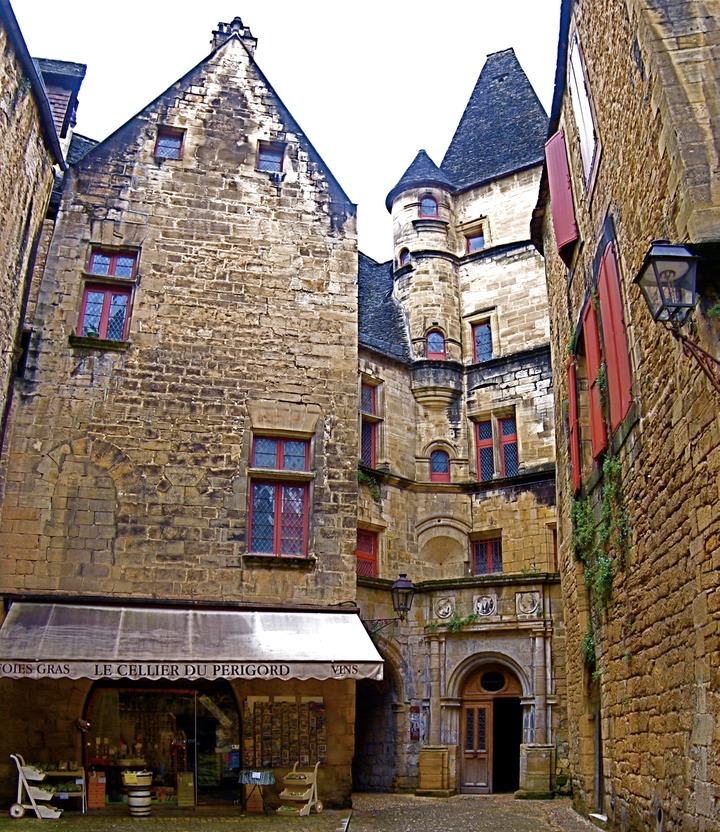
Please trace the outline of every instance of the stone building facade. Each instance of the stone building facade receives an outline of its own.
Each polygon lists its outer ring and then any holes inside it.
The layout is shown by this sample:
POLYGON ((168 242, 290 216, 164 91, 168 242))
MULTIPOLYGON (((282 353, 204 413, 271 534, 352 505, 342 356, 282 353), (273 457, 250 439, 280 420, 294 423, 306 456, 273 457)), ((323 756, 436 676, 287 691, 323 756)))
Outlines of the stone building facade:
MULTIPOLYGON (((358 254, 354 207, 255 61, 255 37, 238 17, 214 31, 210 55, 102 143, 71 136, 68 170, 45 222, 44 242, 25 310, 27 361, 16 379, 0 479, 0 571, 7 614, 0 632, 0 791, 10 801, 16 785, 11 752, 50 766, 62 759, 104 773, 108 801, 122 800, 122 768, 152 768, 157 799, 179 801, 189 781, 194 802, 226 799, 237 787, 238 771, 273 769, 278 783, 293 763, 320 762, 320 795, 328 805, 348 805, 352 788, 548 794, 567 771, 563 621, 556 551, 554 425, 547 307, 542 260, 527 235, 539 183, 547 118, 511 49, 489 57, 441 166, 421 152, 387 197, 396 256, 385 264, 358 254), (396 621, 389 590, 401 572, 411 577, 418 594, 406 620, 396 621)), ((71 122, 80 71, 63 61, 40 62, 56 107, 67 102, 57 132, 71 122)))
POLYGON ((557 419, 559 548, 567 635, 567 694, 573 791, 577 806, 605 817, 613 829, 718 829, 720 723, 718 713, 718 563, 720 440, 717 247, 720 212, 718 189, 718 4, 615 1, 599 4, 563 2, 557 79, 543 179, 533 222, 533 237, 546 259, 557 419), (655 323, 635 280, 654 239, 683 244, 698 257, 699 305, 673 338, 672 326, 655 323), (709 354, 707 375, 682 345, 687 337, 709 354))
POLYGON ((357 729, 356 784, 370 788, 419 787, 421 791, 456 789, 471 793, 514 790, 549 793, 555 787, 555 769, 564 767, 563 630, 554 543, 555 526, 553 416, 547 310, 542 262, 528 239, 528 226, 538 186, 546 117, 512 49, 489 56, 444 159, 439 168, 422 150, 386 198, 393 224, 394 260, 383 264, 360 257, 361 492, 358 517, 359 605, 369 619, 393 616, 376 583, 406 573, 420 590, 408 620, 377 633, 391 681, 378 700, 375 719, 386 722, 366 738, 357 729), (441 777, 434 762, 447 756, 447 777, 441 777), (363 773, 359 759, 375 760, 363 773))

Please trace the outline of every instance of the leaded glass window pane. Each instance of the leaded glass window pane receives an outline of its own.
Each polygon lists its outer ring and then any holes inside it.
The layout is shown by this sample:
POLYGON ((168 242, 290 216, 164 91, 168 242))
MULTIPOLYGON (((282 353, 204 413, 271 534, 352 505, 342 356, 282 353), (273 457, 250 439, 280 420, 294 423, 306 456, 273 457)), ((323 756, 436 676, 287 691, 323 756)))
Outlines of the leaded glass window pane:
POLYGON ((119 277, 132 277, 135 263, 135 258, 131 256, 119 255, 116 259, 114 274, 119 277))
POLYGON ((436 200, 431 197, 424 197, 421 201, 421 210, 420 212, 422 217, 437 217, 438 213, 438 208, 436 200))
POLYGON ((267 145, 260 145, 258 152, 258 159, 257 170, 265 172, 281 172, 284 148, 280 147, 276 147, 267 145))
POLYGON ((256 437, 254 441, 254 449, 253 466, 264 468, 276 468, 277 464, 277 450, 278 440, 264 437, 256 437))
POLYGON ((179 159, 182 143, 182 134, 161 133, 158 137, 155 150, 155 156, 160 158, 175 159, 179 159))
POLYGON ((361 411, 375 416, 375 387, 364 383, 361 387, 361 411))
POLYGON ((443 334, 437 331, 433 331, 427 334, 427 354, 444 354, 445 350, 445 340, 443 334))
POLYGON ((304 547, 304 520, 305 490, 304 486, 285 485, 281 487, 282 511, 280 555, 302 555, 304 547))
POLYGON ((519 465, 517 443, 515 442, 503 444, 503 458, 504 476, 516 476, 519 472, 519 465))
POLYGON ((361 461, 369 467, 373 467, 375 462, 375 440, 376 426, 374 423, 363 421, 361 431, 361 461))
POLYGON ((252 487, 252 524, 251 529, 250 552, 272 553, 274 541, 275 495, 275 486, 267 483, 254 483, 252 487))
POLYGON ((475 360, 479 362, 488 360, 492 358, 492 343, 491 328, 489 322, 485 322, 474 326, 475 354, 475 360))
POLYGON ((433 451, 430 458, 431 468, 431 472, 439 474, 445 474, 449 472, 449 457, 447 453, 443 451, 433 451))
POLYGON ((91 259, 90 269, 91 273, 99 275, 110 275, 111 256, 98 252, 94 252, 91 259))
POLYGON ((85 299, 85 304, 83 318, 82 336, 89 337, 100 337, 100 322, 102 313, 104 298, 104 292, 94 291, 87 291, 85 299))
POLYGON ((283 469, 288 470, 306 470, 306 456, 307 444, 305 441, 285 440, 283 446, 283 469))
POLYGON ((490 554, 491 560, 491 573, 502 573, 503 569, 502 558, 502 551, 501 540, 492 540, 494 541, 489 541, 491 550, 490 554))
POLYGON ((128 294, 112 294, 110 301, 110 306, 106 337, 108 340, 122 340, 124 335, 125 323, 128 301, 128 294))

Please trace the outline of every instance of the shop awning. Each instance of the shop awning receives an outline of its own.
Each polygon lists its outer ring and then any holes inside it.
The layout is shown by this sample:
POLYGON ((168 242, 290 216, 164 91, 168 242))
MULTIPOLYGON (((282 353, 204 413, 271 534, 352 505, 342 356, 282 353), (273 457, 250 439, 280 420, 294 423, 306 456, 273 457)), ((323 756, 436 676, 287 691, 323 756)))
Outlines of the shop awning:
POLYGON ((0 676, 14 678, 166 679, 175 680, 210 679, 382 679, 382 660, 356 612, 255 611, 101 606, 19 602, 12 604, 0 631, 0 676))

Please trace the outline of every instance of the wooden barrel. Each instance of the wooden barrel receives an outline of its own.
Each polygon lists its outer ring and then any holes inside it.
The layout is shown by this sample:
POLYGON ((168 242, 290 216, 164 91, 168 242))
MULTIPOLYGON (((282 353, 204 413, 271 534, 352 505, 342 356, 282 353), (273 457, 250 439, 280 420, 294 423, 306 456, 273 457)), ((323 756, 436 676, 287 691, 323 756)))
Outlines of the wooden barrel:
POLYGON ((128 789, 128 804, 130 815, 134 817, 144 817, 150 815, 151 809, 151 792, 149 788, 145 787, 128 789))

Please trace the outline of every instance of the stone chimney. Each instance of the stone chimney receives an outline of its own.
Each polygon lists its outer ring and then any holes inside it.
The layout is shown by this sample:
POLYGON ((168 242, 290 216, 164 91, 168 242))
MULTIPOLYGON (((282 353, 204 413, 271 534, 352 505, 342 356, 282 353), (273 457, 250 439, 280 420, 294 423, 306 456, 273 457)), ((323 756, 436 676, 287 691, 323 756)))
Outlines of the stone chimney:
POLYGON ((249 28, 244 26, 240 17, 236 16, 231 23, 219 23, 217 29, 212 32, 213 36, 211 44, 214 51, 236 33, 253 56, 258 40, 254 38, 249 28))

